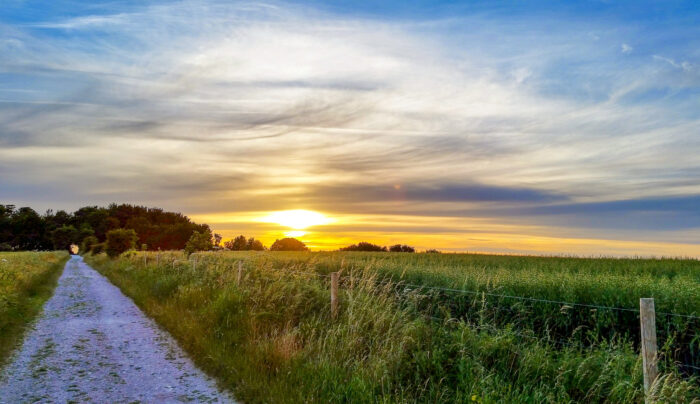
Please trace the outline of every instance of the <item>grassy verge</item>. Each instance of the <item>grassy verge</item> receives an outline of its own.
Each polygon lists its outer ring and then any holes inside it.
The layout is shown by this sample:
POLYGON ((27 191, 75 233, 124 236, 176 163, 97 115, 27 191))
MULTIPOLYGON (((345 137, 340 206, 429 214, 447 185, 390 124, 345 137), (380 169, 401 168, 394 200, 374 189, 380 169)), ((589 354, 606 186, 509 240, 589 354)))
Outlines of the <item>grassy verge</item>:
POLYGON ((51 295, 63 267, 70 255, 65 252, 16 252, 8 253, 2 252, 0 256, 0 366, 4 365, 9 358, 11 352, 19 343, 28 324, 40 313, 44 303, 51 295))
MULTIPOLYGON (((393 283, 378 284, 378 271, 370 265, 354 265, 352 276, 342 286, 340 311, 337 319, 331 319, 327 277, 317 276, 325 269, 315 264, 281 263, 282 254, 200 255, 195 271, 187 262, 171 263, 175 255, 160 254, 156 265, 154 255, 145 267, 141 256, 127 255, 112 261, 103 255, 87 258, 88 262, 114 282, 146 312, 172 333, 200 366, 216 377, 242 401, 251 403, 348 402, 542 402, 643 403, 640 359, 632 345, 624 341, 603 341, 593 347, 558 346, 538 338, 530 339, 507 325, 491 323, 485 318, 478 322, 448 317, 438 322, 426 319, 420 303, 425 299, 420 291, 403 291, 400 295, 393 283), (245 276, 239 286, 236 281, 235 259, 245 258, 245 276), (294 271, 318 271, 314 276, 294 271), (264 260, 275 260, 275 265, 266 264, 264 260)), ((665 402, 693 402, 700 394, 694 379, 683 379, 673 372, 663 374, 655 394, 665 402)))

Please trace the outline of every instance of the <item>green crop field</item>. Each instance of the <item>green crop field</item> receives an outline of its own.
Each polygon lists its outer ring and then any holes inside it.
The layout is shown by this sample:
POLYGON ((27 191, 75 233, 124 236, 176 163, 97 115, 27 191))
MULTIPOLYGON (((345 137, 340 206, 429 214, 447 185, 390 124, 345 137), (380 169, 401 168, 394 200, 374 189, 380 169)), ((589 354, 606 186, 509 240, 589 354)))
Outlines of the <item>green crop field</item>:
POLYGON ((48 299, 55 286, 62 269, 69 256, 68 252, 0 252, 0 366, 6 362, 11 351, 18 343, 26 327, 40 312, 44 302, 48 299))
POLYGON ((638 403, 644 401, 639 347, 639 297, 653 297, 656 303, 661 375, 652 394, 661 402, 700 402, 697 367, 700 363, 700 262, 693 260, 659 259, 593 259, 452 254, 231 252, 195 254, 188 258, 179 253, 128 253, 113 261, 102 255, 86 258, 177 338, 198 363, 245 402, 593 402, 638 403), (329 273, 340 272, 339 313, 335 319, 330 314, 329 273), (237 278, 239 261, 243 270, 240 285, 237 278))

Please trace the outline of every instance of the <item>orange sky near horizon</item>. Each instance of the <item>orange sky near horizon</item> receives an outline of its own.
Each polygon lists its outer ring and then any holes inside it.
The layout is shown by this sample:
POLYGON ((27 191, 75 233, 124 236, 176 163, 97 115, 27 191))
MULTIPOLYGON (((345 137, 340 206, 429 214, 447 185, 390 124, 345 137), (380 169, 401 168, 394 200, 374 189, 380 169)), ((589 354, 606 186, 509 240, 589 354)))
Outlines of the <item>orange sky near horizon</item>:
POLYGON ((414 246, 419 251, 437 249, 443 252, 462 252, 539 255, 553 255, 635 257, 671 257, 700 258, 700 245, 688 243, 648 241, 644 240, 607 239, 588 237, 567 237, 563 234, 557 236, 557 229, 540 226, 522 225, 508 225, 490 222, 484 219, 471 219, 455 217, 422 217, 402 215, 347 215, 317 214, 327 219, 321 224, 300 225, 303 219, 290 223, 287 214, 287 223, 281 224, 270 219, 284 211, 271 212, 258 212, 190 215, 195 222, 209 223, 214 232, 221 234, 225 242, 241 234, 261 240, 267 248, 277 239, 291 236, 300 239, 313 251, 331 251, 362 241, 388 246, 399 243, 414 246), (391 227, 391 231, 386 231, 387 226, 391 227), (440 229, 433 228, 440 224, 440 229))

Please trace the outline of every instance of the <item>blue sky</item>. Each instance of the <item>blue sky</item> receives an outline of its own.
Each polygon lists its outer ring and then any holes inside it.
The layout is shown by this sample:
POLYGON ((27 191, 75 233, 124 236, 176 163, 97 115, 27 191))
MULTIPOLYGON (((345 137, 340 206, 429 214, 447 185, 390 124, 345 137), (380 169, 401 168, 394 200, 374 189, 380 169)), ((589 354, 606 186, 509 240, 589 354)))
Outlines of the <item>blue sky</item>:
POLYGON ((222 232, 260 232, 273 238, 276 230, 250 220, 263 212, 287 209, 313 209, 344 219, 309 233, 320 249, 359 237, 411 241, 424 248, 542 253, 700 255, 700 23, 700 6, 693 2, 344 2, 108 1, 104 2, 8 0, 0 11, 0 197, 5 203, 71 210, 83 205, 125 201, 160 206, 206 219, 222 232))

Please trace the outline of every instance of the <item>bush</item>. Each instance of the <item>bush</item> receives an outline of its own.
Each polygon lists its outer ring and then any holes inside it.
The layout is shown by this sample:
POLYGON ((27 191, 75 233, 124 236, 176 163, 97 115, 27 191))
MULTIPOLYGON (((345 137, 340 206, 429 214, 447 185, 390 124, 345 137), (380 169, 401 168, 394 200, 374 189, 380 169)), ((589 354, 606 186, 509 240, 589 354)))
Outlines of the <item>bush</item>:
POLYGON ((204 231, 200 232, 194 232, 190 238, 187 242, 185 246, 185 252, 187 256, 188 256, 197 251, 205 251, 212 250, 213 248, 212 236, 210 231, 204 231))
POLYGON ((11 251, 13 250, 11 245, 7 243, 0 243, 0 251, 11 251))
POLYGON ((93 244, 91 247, 91 254, 96 255, 101 253, 105 251, 106 243, 96 243, 98 244, 93 244))
POLYGON ((132 229, 116 229, 108 232, 107 233, 105 252, 111 257, 116 257, 128 250, 135 248, 135 244, 138 239, 136 232, 132 229))
POLYGON ((407 245, 396 244, 396 245, 391 246, 389 249, 390 252, 403 252, 414 253, 415 249, 414 248, 407 245))
POLYGON ((271 251, 308 251, 308 249, 304 243, 294 238, 283 238, 283 239, 275 241, 270 248, 271 251))
POLYGON ((354 244, 344 248, 340 248, 340 251, 359 251, 380 252, 386 252, 388 248, 367 242, 359 242, 358 244, 354 244))
POLYGON ((92 236, 88 236, 83 239, 83 240, 80 246, 80 248, 79 252, 83 254, 87 254, 91 252, 92 246, 99 243, 99 241, 96 237, 92 236))

